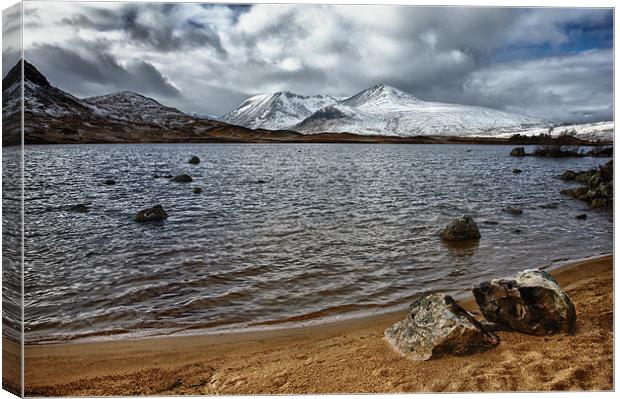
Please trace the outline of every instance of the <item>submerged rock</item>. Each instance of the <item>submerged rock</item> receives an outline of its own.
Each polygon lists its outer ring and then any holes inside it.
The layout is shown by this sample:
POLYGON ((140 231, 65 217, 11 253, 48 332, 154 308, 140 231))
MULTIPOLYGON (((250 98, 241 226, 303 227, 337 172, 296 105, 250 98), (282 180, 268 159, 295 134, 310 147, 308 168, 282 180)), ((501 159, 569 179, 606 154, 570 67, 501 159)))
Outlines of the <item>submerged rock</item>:
POLYGON ((496 225, 500 224, 496 221, 492 220, 486 220, 482 222, 483 224, 488 225, 496 225))
POLYGON ((193 181, 192 177, 186 174, 182 174, 172 178, 171 181, 176 182, 188 183, 193 181))
POLYGON ((508 207, 504 209, 504 212, 514 215, 519 215, 523 214, 523 210, 518 208, 510 207, 508 207))
POLYGON ((556 209, 558 208, 558 204, 556 203, 549 203, 547 204, 543 204, 539 205, 539 208, 544 209, 556 209))
POLYGON ((513 148, 510 153, 511 156, 521 157, 526 155, 524 147, 515 147, 517 148, 513 148))
POLYGON ((188 162, 188 163, 193 164, 198 164, 200 163, 200 159, 196 156, 192 156, 188 162))
POLYGON ((514 174, 520 174, 524 171, 520 169, 513 169, 512 172, 514 174))
POLYGON ((411 304, 406 318, 385 330, 385 336, 389 343, 402 355, 412 360, 421 361, 438 357, 445 354, 463 355, 480 351, 496 346, 499 342, 499 338, 487 330, 470 314, 456 303, 450 296, 442 294, 430 294, 418 299, 411 304))
POLYGON ((575 217, 575 218, 579 220, 583 220, 587 219, 587 214, 580 214, 575 217))
POLYGON ((520 332, 536 335, 544 335, 562 331, 571 333, 575 331, 576 315, 575 308, 571 300, 553 277, 544 271, 533 270, 519 273, 515 279, 497 279, 482 283, 472 289, 475 299, 485 319, 489 321, 520 332))
POLYGON ((117 182, 113 179, 107 179, 102 182, 105 185, 115 185, 116 183, 117 182))
POLYGON ((478 227, 474 221, 470 216, 466 215, 461 218, 453 220, 441 233, 441 238, 448 241, 459 241, 479 239, 481 236, 478 227))
POLYGON ((89 206, 85 204, 78 204, 71 206, 68 208, 66 209, 70 212, 81 213, 88 213, 90 210, 89 206))
POLYGON ((193 193, 197 194, 202 193, 203 189, 199 187, 194 187, 193 189, 193 193))
POLYGON ((167 219, 168 215, 161 205, 156 205, 150 208, 144 209, 140 211, 133 217, 136 222, 142 222, 159 221, 167 219))

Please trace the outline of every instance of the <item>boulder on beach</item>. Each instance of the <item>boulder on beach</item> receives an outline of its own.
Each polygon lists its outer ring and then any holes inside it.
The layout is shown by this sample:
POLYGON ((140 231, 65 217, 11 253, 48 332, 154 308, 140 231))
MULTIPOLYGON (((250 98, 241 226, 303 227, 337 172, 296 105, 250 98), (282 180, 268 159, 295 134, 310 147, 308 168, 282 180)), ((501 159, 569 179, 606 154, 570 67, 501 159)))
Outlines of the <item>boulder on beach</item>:
POLYGON ((182 174, 172 178, 171 181, 176 182, 188 183, 193 181, 192 177, 186 174, 182 174))
POLYGON ((188 162, 188 163, 193 164, 198 164, 200 163, 200 159, 196 156, 192 156, 188 162))
POLYGON ((412 303, 405 319, 396 323, 385 330, 385 337, 395 350, 404 356, 412 360, 421 361, 439 357, 444 354, 457 355, 463 355, 486 350, 499 344, 499 338, 476 321, 473 316, 456 303, 450 296, 436 293, 423 296, 412 303))
POLYGON ((517 148, 513 148, 510 153, 511 156, 522 157, 526 155, 524 147, 515 147, 517 148))
POLYGON ((441 238, 447 241, 459 241, 480 239, 481 236, 478 227, 471 216, 466 215, 461 218, 453 220, 450 224, 443 229, 441 233, 441 238))
POLYGON ((159 221, 167 219, 168 215, 161 205, 156 205, 152 207, 144 209, 140 211, 133 217, 136 222, 144 222, 159 221))
POLYGON ((485 319, 492 323, 523 333, 537 335, 544 335, 559 332, 574 332, 576 321, 576 315, 575 308, 570 298, 562 289, 554 278, 546 272, 537 270, 519 272, 515 279, 496 279, 479 284, 472 289, 476 301, 485 319))

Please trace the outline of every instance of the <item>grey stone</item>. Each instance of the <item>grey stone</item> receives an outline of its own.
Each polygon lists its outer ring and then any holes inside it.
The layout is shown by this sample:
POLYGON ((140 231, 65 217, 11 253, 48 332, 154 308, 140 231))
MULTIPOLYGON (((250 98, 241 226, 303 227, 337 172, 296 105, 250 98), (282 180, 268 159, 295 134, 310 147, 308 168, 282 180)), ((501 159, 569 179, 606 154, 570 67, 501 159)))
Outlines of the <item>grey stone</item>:
POLYGON ((419 298, 411 304, 406 318, 385 330, 385 337, 395 350, 404 356, 412 360, 421 361, 439 357, 445 354, 458 355, 463 355, 477 352, 491 348, 499 344, 499 338, 487 330, 470 314, 456 303, 450 296, 442 294, 431 294, 419 298))
POLYGON ((449 241, 459 241, 479 239, 481 236, 478 227, 474 221, 470 216, 466 215, 461 218, 453 220, 441 233, 442 239, 449 241))
POLYGON ((544 335, 559 332, 574 332, 576 321, 576 315, 575 308, 570 298, 562 289, 554 278, 544 271, 532 270, 519 273, 515 279, 497 279, 481 283, 472 289, 475 299, 485 319, 523 333, 537 335, 544 335))
POLYGON ((134 217, 135 222, 144 222, 159 221, 167 219, 168 215, 161 205, 155 205, 154 207, 141 210, 134 217))

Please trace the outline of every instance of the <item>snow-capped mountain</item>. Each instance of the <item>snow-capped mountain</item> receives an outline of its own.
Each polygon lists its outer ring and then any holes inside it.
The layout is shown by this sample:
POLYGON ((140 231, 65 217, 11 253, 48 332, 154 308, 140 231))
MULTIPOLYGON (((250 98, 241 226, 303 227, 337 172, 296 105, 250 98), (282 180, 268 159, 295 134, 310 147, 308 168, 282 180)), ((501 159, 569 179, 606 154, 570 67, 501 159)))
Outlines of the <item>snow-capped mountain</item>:
POLYGON ((304 96, 285 91, 254 96, 247 99, 236 109, 221 117, 220 120, 233 124, 255 129, 259 128, 275 130, 280 129, 285 129, 296 124, 300 121, 309 117, 321 108, 337 103, 337 100, 332 97, 324 95, 308 96, 304 96))
POLYGON ((336 104, 324 108, 289 128, 293 130, 308 134, 323 132, 350 132, 359 134, 400 136, 404 137, 422 135, 449 135, 453 136, 497 134, 501 132, 522 130, 527 127, 543 125, 543 121, 536 118, 510 113, 489 108, 446 103, 423 101, 408 93, 393 87, 381 84, 372 87, 336 104))

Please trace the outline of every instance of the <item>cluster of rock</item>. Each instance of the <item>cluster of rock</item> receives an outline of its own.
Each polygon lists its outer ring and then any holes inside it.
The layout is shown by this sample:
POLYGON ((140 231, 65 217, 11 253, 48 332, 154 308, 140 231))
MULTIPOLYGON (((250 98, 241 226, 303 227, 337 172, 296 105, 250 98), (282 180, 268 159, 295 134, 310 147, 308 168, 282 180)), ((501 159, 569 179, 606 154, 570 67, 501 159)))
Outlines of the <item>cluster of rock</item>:
POLYGON ((561 193, 588 202, 592 208, 612 207, 613 203, 613 159, 601 166, 597 169, 577 172, 569 170, 565 171, 560 177, 563 181, 574 181, 584 184, 584 186, 570 189, 561 190, 561 193))
POLYGON ((534 270, 519 273, 514 279, 498 279, 484 282, 472 288, 475 299, 485 320, 481 322, 460 306, 448 295, 434 293, 423 296, 412 303, 404 320, 398 322, 385 330, 385 336, 389 343, 402 355, 412 360, 429 360, 445 354, 463 355, 486 350, 498 345, 500 341, 494 331, 507 330, 536 335, 543 335, 561 332, 573 333, 576 325, 576 315, 575 308, 571 300, 553 277, 544 271, 534 270))
MULTIPOLYGON (((168 218, 168 214, 161 205, 156 205, 153 207, 144 209, 140 211, 134 216, 134 220, 139 223, 162 221, 168 218)), ((170 175, 163 177, 170 178, 171 182, 185 183, 193 182, 193 178, 190 175, 184 174, 173 177, 170 175)), ((190 164, 200 164, 200 159, 196 156, 192 156, 188 162, 190 164)), ((193 187, 193 193, 198 194, 202 192, 202 188, 198 187, 193 187)), ((159 177, 157 174, 155 177, 159 177)))
MULTIPOLYGON (((168 215, 161 205, 155 205, 155 206, 141 210, 133 216, 136 222, 146 222, 161 221, 167 219, 168 215)), ((168 175, 160 176, 156 174, 152 177, 157 178, 161 177, 169 179, 173 182, 188 183, 193 181, 192 177, 186 174, 182 174, 177 176, 168 175)), ((86 204, 75 204, 65 208, 67 212, 78 213, 88 213, 90 210, 90 205, 86 204)), ((106 178, 100 183, 109 186, 115 185, 116 181, 111 178, 106 178)), ((192 156, 188 162, 190 164, 200 164, 200 159, 196 156, 192 156)), ((203 190, 199 187, 194 187, 192 191, 195 194, 200 194, 203 190)))

